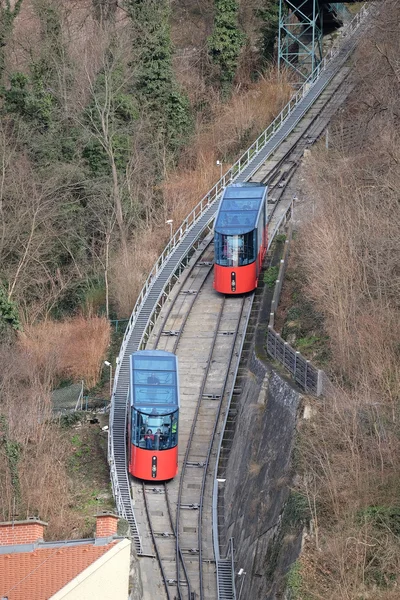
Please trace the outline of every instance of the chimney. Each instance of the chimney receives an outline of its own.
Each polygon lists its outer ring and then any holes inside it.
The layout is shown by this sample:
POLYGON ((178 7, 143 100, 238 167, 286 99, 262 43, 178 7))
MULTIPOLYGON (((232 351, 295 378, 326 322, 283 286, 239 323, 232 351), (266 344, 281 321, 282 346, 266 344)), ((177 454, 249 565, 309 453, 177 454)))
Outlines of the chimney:
POLYGON ((108 512, 104 512, 96 515, 96 527, 95 538, 101 538, 114 536, 117 532, 117 525, 119 518, 118 516, 112 513, 108 512))
POLYGON ((25 521, 4 522, 0 523, 0 546, 26 544, 30 544, 43 541, 44 529, 48 524, 35 518, 24 520, 25 521))

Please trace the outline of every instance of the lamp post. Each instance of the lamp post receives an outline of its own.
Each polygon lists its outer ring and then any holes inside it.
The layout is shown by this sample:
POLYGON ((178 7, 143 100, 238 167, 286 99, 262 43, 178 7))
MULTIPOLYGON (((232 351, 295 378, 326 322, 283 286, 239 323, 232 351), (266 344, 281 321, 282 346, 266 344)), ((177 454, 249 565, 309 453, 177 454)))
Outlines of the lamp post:
POLYGON ((167 219, 165 223, 170 225, 170 239, 172 239, 172 228, 173 220, 171 219, 167 219))
POLYGON ((242 591, 245 577, 247 573, 246 572, 242 567, 238 572, 237 575, 240 579, 241 584, 239 593, 238 600, 242 599, 241 598, 242 591))
POLYGON ((110 368, 110 399, 112 395, 112 364, 110 362, 106 361, 104 361, 104 364, 110 368))
POLYGON ((222 168, 223 164, 222 161, 218 160, 216 162, 217 167, 218 166, 220 166, 220 178, 221 180, 223 175, 222 172, 222 168))

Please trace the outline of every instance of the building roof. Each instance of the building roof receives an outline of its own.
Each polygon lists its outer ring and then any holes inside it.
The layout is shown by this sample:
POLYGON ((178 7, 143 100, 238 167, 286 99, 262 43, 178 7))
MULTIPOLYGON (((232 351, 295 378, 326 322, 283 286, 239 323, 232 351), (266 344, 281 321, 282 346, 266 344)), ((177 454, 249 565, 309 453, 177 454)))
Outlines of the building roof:
MULTIPOLYGON (((8 600, 47 600, 98 559, 121 541, 117 539, 105 544, 97 545, 94 540, 84 540, 88 543, 79 542, 57 543, 41 543, 32 551, 23 551, 23 546, 16 547, 8 546, 11 552, 0 554, 0 597, 8 598, 8 600)), ((7 548, 3 547, 3 551, 7 548)))

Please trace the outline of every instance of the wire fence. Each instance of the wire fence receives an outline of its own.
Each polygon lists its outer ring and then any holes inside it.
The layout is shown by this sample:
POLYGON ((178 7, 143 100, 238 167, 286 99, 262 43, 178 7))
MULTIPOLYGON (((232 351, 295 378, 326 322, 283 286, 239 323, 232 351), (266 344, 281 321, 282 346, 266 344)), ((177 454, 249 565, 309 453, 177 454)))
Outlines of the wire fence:
POLYGON ((267 338, 267 351, 273 358, 281 363, 292 375, 295 381, 307 392, 318 397, 323 393, 323 371, 316 368, 297 351, 292 348, 288 343, 282 339, 280 335, 269 326, 267 338))
POLYGON ((290 220, 284 249, 279 269, 278 278, 276 279, 273 297, 271 304, 267 338, 267 350, 268 354, 283 365, 291 374, 296 382, 308 393, 319 396, 323 393, 323 383, 326 378, 324 372, 316 368, 287 342, 274 330, 275 316, 279 303, 289 256, 290 245, 292 238, 293 226, 290 220))
POLYGON ((124 318, 126 319, 120 319, 110 320, 110 324, 113 329, 114 329, 115 333, 121 332, 124 333, 128 323, 129 322, 129 318, 124 318))

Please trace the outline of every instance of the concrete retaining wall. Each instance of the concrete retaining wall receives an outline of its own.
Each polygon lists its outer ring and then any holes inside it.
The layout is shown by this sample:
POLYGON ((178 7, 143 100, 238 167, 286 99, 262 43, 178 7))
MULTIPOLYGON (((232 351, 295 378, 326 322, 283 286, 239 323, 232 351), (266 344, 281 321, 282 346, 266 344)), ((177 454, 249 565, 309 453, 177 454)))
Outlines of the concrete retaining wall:
POLYGON ((282 583, 282 577, 288 567, 297 557, 300 547, 299 536, 288 543, 286 539, 284 553, 272 548, 278 537, 283 508, 288 497, 291 478, 290 466, 293 441, 300 395, 291 385, 257 359, 253 351, 248 363, 248 373, 244 387, 236 425, 236 430, 229 458, 224 493, 225 515, 225 535, 234 536, 236 573, 241 567, 247 573, 243 580, 237 583, 237 592, 243 583, 241 598, 274 599, 282 583), (274 558, 274 565, 268 564, 272 554, 274 558))

